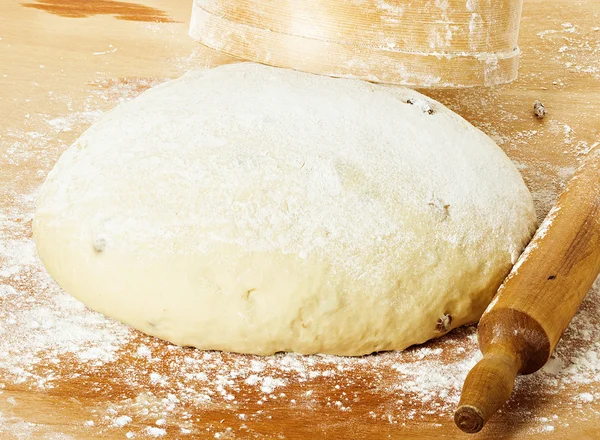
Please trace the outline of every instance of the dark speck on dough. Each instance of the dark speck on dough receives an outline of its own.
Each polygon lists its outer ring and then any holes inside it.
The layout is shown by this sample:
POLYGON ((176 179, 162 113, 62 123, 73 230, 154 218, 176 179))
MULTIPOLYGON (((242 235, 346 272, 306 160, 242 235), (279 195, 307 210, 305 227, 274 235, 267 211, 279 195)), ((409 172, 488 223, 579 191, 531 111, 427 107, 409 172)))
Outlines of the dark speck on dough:
MULTIPOLYGON (((423 100, 420 100, 421 104, 420 106, 423 112, 432 115, 434 112, 433 108, 428 103, 423 100)), ((417 103, 417 102, 414 98, 410 98, 405 102, 408 104, 413 105, 417 103)))
POLYGON ((249 300, 250 294, 255 291, 257 290, 254 288, 252 288, 248 290, 247 291, 245 294, 245 299, 248 300, 249 300))
POLYGON ((104 238, 97 238, 94 242, 93 246, 95 251, 98 253, 100 253, 104 251, 106 247, 107 243, 106 239, 104 238))
POLYGON ((450 314, 445 314, 441 316, 437 322, 436 326, 436 330, 441 333, 447 332, 449 329, 451 325, 452 321, 452 315, 450 314))

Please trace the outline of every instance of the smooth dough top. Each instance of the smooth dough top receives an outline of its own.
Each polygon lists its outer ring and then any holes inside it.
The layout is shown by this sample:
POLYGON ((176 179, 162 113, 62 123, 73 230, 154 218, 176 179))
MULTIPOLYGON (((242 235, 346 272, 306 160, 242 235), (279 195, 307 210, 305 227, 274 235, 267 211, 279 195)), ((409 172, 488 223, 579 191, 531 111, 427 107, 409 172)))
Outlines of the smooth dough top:
POLYGON ((262 354, 284 351, 357 355, 383 350, 400 349, 436 337, 455 327, 477 320, 532 234, 536 226, 533 200, 515 166, 490 138, 439 103, 408 89, 326 77, 242 62, 191 74, 151 89, 132 101, 120 105, 87 130, 62 156, 40 191, 34 223, 34 234, 41 259, 52 276, 68 292, 92 308, 170 342, 202 348, 262 354))

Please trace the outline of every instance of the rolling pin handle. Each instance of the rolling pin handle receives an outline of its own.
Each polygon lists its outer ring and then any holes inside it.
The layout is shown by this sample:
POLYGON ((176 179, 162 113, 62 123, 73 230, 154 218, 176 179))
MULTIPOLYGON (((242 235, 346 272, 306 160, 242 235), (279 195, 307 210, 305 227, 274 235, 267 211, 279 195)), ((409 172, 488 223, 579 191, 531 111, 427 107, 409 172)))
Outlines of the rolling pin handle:
POLYGON ((515 353, 501 346, 491 346, 484 356, 469 373, 465 381, 459 405, 454 417, 456 425, 463 431, 467 433, 478 433, 487 421, 510 397, 514 384, 515 379, 521 368, 521 361, 515 353))

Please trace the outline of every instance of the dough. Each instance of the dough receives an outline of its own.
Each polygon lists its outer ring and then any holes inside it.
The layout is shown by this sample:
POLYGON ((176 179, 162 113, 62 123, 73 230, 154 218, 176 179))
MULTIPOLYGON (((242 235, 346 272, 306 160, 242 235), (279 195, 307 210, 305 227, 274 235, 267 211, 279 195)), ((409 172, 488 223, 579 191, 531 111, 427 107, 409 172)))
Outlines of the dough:
POLYGON ((148 333, 180 345, 266 355, 279 351, 360 355, 383 350, 404 349, 478 319, 532 234, 536 225, 532 198, 516 168, 491 139, 440 104, 412 90, 319 76, 244 62, 190 74, 154 88, 111 111, 89 129, 64 153, 40 190, 34 224, 34 234, 40 258, 51 275, 68 292, 91 308, 148 333))

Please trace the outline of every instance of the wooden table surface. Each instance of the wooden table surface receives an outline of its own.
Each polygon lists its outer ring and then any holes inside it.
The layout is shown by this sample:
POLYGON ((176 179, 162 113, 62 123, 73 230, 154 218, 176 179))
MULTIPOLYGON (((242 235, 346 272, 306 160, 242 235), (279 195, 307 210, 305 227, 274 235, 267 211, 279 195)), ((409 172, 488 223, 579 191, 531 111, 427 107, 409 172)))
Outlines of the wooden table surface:
MULTIPOLYGON (((60 318, 72 323, 79 312, 91 329, 87 344, 109 331, 124 335, 112 360, 92 363, 49 346, 48 355, 36 341, 64 337, 61 327, 31 339, 40 329, 7 332, 13 322, 8 317, 30 312, 63 295, 42 274, 38 261, 19 261, 25 254, 13 246, 14 242, 31 249, 30 225, 34 193, 59 156, 98 116, 122 100, 132 98, 149 87, 193 69, 203 69, 234 60, 199 46, 187 36, 191 0, 143 0, 143 4, 106 0, 3 0, 0 4, 0 336, 7 339, 23 356, 29 343, 38 361, 18 371, 15 355, 0 349, 0 438, 370 438, 458 439, 470 437, 456 430, 450 417, 457 397, 456 378, 462 378, 477 353, 473 328, 459 330, 422 348, 360 360, 282 356, 270 360, 177 348, 132 331, 102 319, 61 299, 68 308, 60 311, 60 318), (9 269, 15 265, 29 268, 25 277, 9 269), (452 389, 443 391, 444 374, 451 378, 452 389)), ((495 89, 424 90, 493 137, 519 167, 534 196, 540 219, 544 216, 585 152, 600 139, 600 0, 525 0, 520 40, 522 52, 519 81, 495 89), (541 121, 532 116, 532 104, 537 98, 547 106, 548 116, 541 121)), ((561 367, 520 379, 513 400, 475 439, 544 438, 600 439, 600 375, 581 371, 581 356, 590 353, 592 370, 600 335, 593 330, 600 321, 600 294, 591 294, 557 354, 561 367)))

